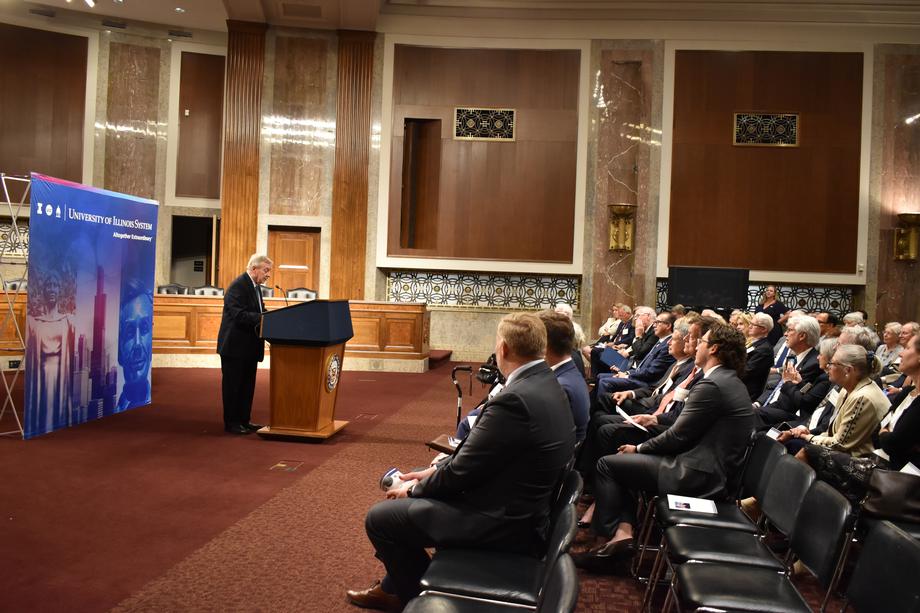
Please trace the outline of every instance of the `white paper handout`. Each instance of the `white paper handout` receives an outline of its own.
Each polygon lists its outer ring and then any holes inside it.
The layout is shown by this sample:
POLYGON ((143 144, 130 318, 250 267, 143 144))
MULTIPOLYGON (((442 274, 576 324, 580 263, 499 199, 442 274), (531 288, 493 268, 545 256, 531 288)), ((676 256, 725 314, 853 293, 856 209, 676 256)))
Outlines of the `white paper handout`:
POLYGON ((616 408, 617 413, 624 418, 627 422, 636 427, 648 433, 649 431, 647 428, 639 424, 633 420, 631 416, 625 413, 618 405, 616 408))
POLYGON ((901 472, 915 475, 920 477, 920 470, 917 466, 910 462, 909 462, 899 471, 901 472))
POLYGON ((711 514, 717 514, 716 506, 714 501, 705 499, 667 494, 668 507, 673 510, 697 512, 711 514))

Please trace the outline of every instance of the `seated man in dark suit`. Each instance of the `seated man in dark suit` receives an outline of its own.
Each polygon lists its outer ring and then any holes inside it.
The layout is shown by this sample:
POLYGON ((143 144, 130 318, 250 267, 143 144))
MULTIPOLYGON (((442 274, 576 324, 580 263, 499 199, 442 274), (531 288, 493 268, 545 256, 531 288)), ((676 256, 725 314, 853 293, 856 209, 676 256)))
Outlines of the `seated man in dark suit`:
POLYGON ((810 316, 797 316, 789 319, 786 326, 785 338, 788 349, 786 364, 783 369, 782 378, 773 388, 767 388, 754 404, 756 414, 765 426, 794 419, 797 410, 812 411, 826 392, 807 396, 821 373, 818 361, 818 352, 813 349, 817 346, 820 333, 818 322, 810 316))
POLYGON ((705 374, 691 391, 680 415, 672 426, 657 436, 637 446, 623 444, 616 455, 605 456, 598 461, 595 480, 596 509, 590 528, 602 543, 586 553, 573 555, 577 566, 597 570, 608 569, 611 562, 630 557, 634 551, 633 531, 636 520, 636 491, 641 490, 661 495, 670 493, 691 496, 720 498, 732 491, 739 480, 743 457, 755 422, 747 391, 737 375, 744 368, 745 342, 740 332, 725 324, 715 323, 698 343, 695 361, 705 374))
POLYGON ((596 377, 603 372, 609 372, 609 368, 601 360, 601 355, 605 349, 632 345, 635 335, 635 330, 632 320, 633 315, 632 310, 628 305, 619 305, 615 314, 620 319, 615 329, 608 334, 601 335, 590 349, 588 356, 591 368, 591 376, 596 377))
POLYGON ((555 487, 574 451, 575 428, 564 392, 543 357, 546 345, 546 328, 535 314, 506 315, 499 324, 495 352, 499 369, 506 378, 505 388, 486 403, 468 437, 458 446, 454 454, 436 466, 402 476, 407 483, 419 482, 387 492, 388 500, 376 504, 366 516, 366 532, 387 572, 383 581, 365 590, 347 592, 349 601, 364 608, 398 609, 420 592, 420 580, 430 563, 425 548, 469 547, 542 556, 548 531, 548 518, 555 487))
POLYGON ((656 316, 655 310, 650 307, 644 306, 640 306, 635 308, 637 327, 641 325, 644 331, 641 335, 637 334, 634 340, 629 344, 621 344, 617 346, 621 356, 630 358, 633 364, 638 364, 648 353, 657 342, 658 338, 655 333, 655 328, 654 324, 656 316))
POLYGON ((538 314, 546 329, 547 341, 545 360, 554 372, 557 379, 568 399, 576 429, 576 441, 580 442, 584 439, 588 421, 589 393, 584 377, 578 371, 572 355, 572 349, 575 345, 575 339, 573 323, 566 315, 551 311, 543 311, 538 314))
POLYGON ((755 340, 747 347, 746 365, 745 371, 741 378, 749 392, 752 401, 758 398, 764 391, 767 379, 774 360, 772 348, 767 337, 774 324, 772 318, 764 313, 755 313, 752 318, 752 322, 749 328, 749 336, 755 340))
POLYGON ((635 368, 609 375, 598 375, 596 393, 597 397, 619 391, 629 390, 657 384, 665 375, 674 363, 674 358, 668 353, 668 345, 673 327, 673 315, 669 312, 665 312, 656 316, 654 323, 654 334, 658 341, 635 368))
MULTIPOLYGON (((683 373, 673 381, 669 380, 657 388, 651 396, 645 394, 639 399, 626 397, 636 393, 643 394, 644 389, 620 392, 602 399, 604 403, 609 403, 608 413, 596 413, 591 416, 587 438, 581 449, 576 467, 583 475, 587 488, 591 489, 596 464, 600 457, 613 453, 624 443, 638 444, 659 433, 674 423, 679 415, 689 391, 702 377, 702 372, 694 363, 696 342, 715 320, 692 315, 677 321, 670 343, 671 354, 679 364, 674 366, 683 373), (616 412, 617 400, 621 409, 632 415, 633 420, 641 425, 654 424, 654 427, 647 427, 648 432, 634 426, 616 412), (693 322, 687 325, 688 320, 693 322)), ((589 522, 593 506, 579 523, 589 522)))

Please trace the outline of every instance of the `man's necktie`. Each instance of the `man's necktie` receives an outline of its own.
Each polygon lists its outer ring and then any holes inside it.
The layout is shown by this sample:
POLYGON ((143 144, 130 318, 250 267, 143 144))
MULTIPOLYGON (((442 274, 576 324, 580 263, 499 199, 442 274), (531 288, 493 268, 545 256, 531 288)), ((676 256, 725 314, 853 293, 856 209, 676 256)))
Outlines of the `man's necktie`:
POLYGON ((779 369, 783 368, 786 357, 788 355, 789 349, 788 345, 784 344, 783 348, 778 355, 775 364, 775 368, 779 369))
POLYGON ((672 401, 675 395, 676 389, 687 389, 700 369, 696 365, 694 367, 688 376, 675 388, 663 397, 657 409, 652 415, 658 415, 663 413, 672 401))
MULTIPOLYGON (((781 378, 772 392, 765 404, 769 404, 775 402, 778 397, 780 393, 781 388, 784 382, 781 378)), ((793 356, 790 358, 794 366, 796 363, 796 357, 793 356)))
POLYGON ((674 384, 674 380, 680 367, 680 364, 675 364, 665 380, 656 389, 653 393, 653 395, 659 395, 665 393, 674 384))

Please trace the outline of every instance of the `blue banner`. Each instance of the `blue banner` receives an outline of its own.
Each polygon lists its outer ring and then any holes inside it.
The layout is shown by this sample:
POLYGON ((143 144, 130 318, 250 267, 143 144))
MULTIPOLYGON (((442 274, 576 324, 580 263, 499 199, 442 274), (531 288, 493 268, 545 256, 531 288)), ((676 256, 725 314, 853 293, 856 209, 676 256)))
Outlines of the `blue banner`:
POLYGON ((25 439, 150 403, 154 273, 158 203, 32 173, 28 274, 28 297, 25 366, 25 439))

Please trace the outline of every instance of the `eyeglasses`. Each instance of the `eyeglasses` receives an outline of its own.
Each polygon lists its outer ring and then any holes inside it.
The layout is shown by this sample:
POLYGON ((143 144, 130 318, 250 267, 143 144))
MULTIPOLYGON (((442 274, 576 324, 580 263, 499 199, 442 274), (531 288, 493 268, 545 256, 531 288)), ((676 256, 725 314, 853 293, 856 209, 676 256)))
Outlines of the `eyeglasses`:
POLYGON ((848 368, 851 366, 850 365, 832 361, 830 361, 829 363, 828 361, 828 366, 837 366, 843 368, 848 368))
POLYGON ((656 320, 654 323, 654 325, 662 324, 666 325, 670 325, 670 322, 663 320, 656 320))
POLYGON ((707 339, 703 338, 702 338, 698 340, 698 343, 706 343, 710 345, 714 343, 707 339))

